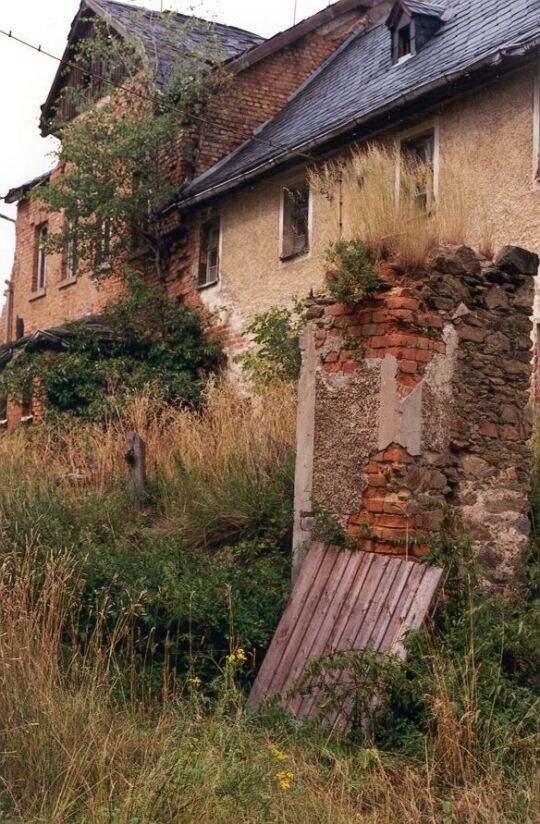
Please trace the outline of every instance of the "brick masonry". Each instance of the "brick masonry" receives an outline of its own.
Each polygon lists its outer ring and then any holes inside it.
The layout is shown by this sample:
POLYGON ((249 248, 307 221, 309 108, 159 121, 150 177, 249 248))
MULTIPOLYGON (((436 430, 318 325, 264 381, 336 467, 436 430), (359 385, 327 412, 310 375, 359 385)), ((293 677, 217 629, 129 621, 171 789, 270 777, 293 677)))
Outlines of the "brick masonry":
POLYGON ((414 557, 425 554, 449 507, 458 510, 470 533, 474 550, 486 571, 486 579, 492 587, 503 587, 520 577, 529 534, 528 507, 531 361, 531 322, 538 257, 515 247, 505 247, 493 262, 463 246, 436 249, 429 255, 424 271, 411 276, 387 265, 381 269, 381 288, 359 307, 337 304, 327 297, 313 299, 307 314, 312 317, 305 334, 299 418, 300 452, 297 470, 295 544, 298 565, 313 533, 313 501, 333 515, 363 550, 414 557))

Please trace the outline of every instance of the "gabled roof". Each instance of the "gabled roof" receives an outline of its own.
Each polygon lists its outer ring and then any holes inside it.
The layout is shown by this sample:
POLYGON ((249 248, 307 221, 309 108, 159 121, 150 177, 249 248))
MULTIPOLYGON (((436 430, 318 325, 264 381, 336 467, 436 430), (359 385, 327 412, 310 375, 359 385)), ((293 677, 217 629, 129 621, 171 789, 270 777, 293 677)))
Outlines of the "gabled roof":
POLYGON ((2 199, 7 203, 12 203, 17 202, 23 199, 29 191, 46 182, 51 178, 52 171, 48 171, 19 186, 11 188, 2 199))
MULTIPOLYGON (((192 51, 212 37, 222 50, 224 59, 229 60, 239 56, 245 51, 264 42, 264 38, 237 27, 201 20, 194 23, 194 18, 175 12, 158 12, 112 0, 82 0, 79 9, 71 25, 63 60, 67 63, 73 59, 78 39, 85 34, 86 22, 89 16, 95 15, 106 20, 111 29, 123 37, 137 37, 148 57, 156 62, 156 80, 158 87, 166 85, 170 77, 172 68, 182 51, 192 51)), ((46 101, 42 107, 41 125, 43 134, 48 134, 47 123, 66 78, 65 66, 60 64, 46 101)))
POLYGON ((301 153, 328 145, 332 141, 360 132, 367 135, 375 124, 388 125, 406 107, 418 106, 437 95, 438 100, 462 90, 481 70, 492 73, 540 46, 540 0, 439 0, 438 6, 444 6, 446 21, 418 53, 408 60, 395 66, 392 62, 391 33, 384 20, 367 30, 360 30, 329 58, 296 93, 282 111, 260 129, 237 150, 193 181, 181 192, 180 205, 206 200, 293 160, 301 153))
POLYGON ((437 5, 419 0, 398 0, 393 7, 388 17, 387 24, 391 29, 397 21, 403 11, 411 16, 420 15, 430 17, 441 18, 445 14, 446 8, 441 5, 437 5))

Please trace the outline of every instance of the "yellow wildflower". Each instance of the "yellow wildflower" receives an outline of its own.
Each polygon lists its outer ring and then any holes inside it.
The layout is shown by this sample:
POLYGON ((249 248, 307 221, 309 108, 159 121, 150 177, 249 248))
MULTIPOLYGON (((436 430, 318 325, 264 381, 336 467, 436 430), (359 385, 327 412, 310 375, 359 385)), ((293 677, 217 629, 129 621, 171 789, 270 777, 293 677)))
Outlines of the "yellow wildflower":
POLYGON ((270 749, 275 758, 279 761, 285 761, 289 759, 288 755, 287 755, 278 749, 275 745, 270 745, 270 749))
POLYGON ((198 676, 188 677, 188 683, 192 684, 193 686, 197 686, 201 684, 202 683, 201 679, 198 676))
POLYGON ((277 777, 281 789, 290 789, 292 781, 294 777, 293 773, 289 771, 281 771, 276 774, 276 779, 277 777))
POLYGON ((243 663, 247 660, 247 656, 243 648, 238 648, 236 651, 226 656, 226 661, 229 663, 233 663, 237 662, 239 663, 243 663))

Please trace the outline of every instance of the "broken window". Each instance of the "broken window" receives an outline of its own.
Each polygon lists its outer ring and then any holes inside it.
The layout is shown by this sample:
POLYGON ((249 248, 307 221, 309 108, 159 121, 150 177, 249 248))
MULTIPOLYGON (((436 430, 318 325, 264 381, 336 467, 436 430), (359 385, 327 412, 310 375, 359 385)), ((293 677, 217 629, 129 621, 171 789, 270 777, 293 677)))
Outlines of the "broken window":
POLYGON ((403 161, 408 164, 409 169, 412 173, 415 189, 415 196, 419 207, 423 210, 428 210, 432 205, 434 190, 434 153, 435 143, 433 130, 424 134, 401 142, 401 153, 403 161))
POLYGON ((220 233, 220 217, 205 221, 201 226, 198 283, 199 286, 205 286, 217 283, 219 276, 219 255, 220 233))
POLYGON ((285 259, 305 253, 309 248, 309 183, 304 180, 283 189, 283 211, 282 244, 281 258, 285 259))
POLYGON ((33 286, 35 291, 40 291, 44 289, 46 284, 47 264, 47 250, 48 224, 44 223, 37 228, 36 232, 37 244, 36 267, 33 286))

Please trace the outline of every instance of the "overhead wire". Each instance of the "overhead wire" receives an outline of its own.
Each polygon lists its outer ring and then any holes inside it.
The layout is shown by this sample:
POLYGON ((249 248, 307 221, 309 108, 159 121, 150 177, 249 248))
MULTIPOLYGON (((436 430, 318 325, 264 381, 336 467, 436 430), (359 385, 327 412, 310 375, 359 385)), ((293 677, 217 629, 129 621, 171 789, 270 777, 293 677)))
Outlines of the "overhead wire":
MULTIPOLYGON (((311 161, 312 156, 303 152, 291 150, 286 146, 258 136, 252 133, 247 136, 225 123, 219 123, 199 115, 189 113, 189 118, 205 125, 216 126, 232 134, 276 150, 283 151, 311 161)), ((41 45, 37 46, 15 35, 11 30, 7 31, 0 27, 0 34, 28 48, 57 62, 62 66, 73 69, 81 69, 81 65, 64 58, 61 58, 45 49, 41 45)), ((138 90, 110 80, 105 79, 100 75, 85 68, 84 72, 87 76, 97 80, 101 83, 105 82, 113 88, 118 89, 162 108, 164 107, 163 99, 145 94, 138 90)), ((185 116, 185 112, 170 104, 167 109, 172 112, 185 116)))

